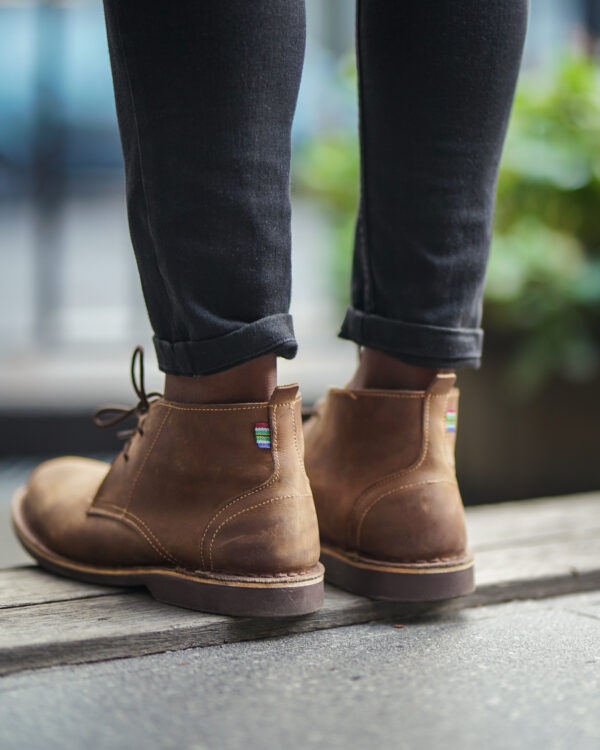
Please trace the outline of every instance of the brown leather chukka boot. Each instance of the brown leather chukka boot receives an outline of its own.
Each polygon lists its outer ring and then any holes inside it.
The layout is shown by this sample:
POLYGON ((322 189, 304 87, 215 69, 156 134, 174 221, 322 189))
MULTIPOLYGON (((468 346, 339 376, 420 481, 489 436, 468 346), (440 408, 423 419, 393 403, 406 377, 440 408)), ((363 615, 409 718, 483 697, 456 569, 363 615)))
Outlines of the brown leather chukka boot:
POLYGON ((297 385, 277 388, 268 403, 192 405, 166 401, 157 394, 145 395, 142 384, 135 386, 141 401, 136 410, 140 424, 124 450, 111 465, 91 459, 66 457, 44 462, 32 474, 28 483, 13 499, 13 519, 18 537, 31 555, 46 569, 81 580, 110 585, 145 585, 156 599, 185 607, 232 615, 283 616, 304 614, 316 610, 323 601, 323 569, 319 559, 318 527, 310 487, 304 470, 300 404, 297 385))
POLYGON ((374 598, 414 601, 450 598, 471 592, 474 587, 473 560, 466 547, 464 511, 455 475, 454 452, 458 398, 454 374, 439 374, 426 391, 350 390, 332 389, 317 407, 316 414, 305 425, 306 454, 305 461, 316 505, 321 537, 321 559, 325 566, 327 580, 348 590, 374 598))

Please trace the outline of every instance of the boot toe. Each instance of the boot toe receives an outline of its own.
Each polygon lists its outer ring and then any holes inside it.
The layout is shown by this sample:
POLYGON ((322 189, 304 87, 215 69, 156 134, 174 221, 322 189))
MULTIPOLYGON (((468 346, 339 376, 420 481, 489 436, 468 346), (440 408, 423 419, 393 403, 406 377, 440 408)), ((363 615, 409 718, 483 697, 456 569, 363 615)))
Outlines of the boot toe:
POLYGON ((44 462, 33 471, 26 486, 18 517, 14 516, 15 524, 27 536, 34 539, 36 543, 59 555, 70 556, 73 546, 73 539, 77 536, 84 524, 87 512, 99 487, 109 468, 109 464, 97 460, 75 457, 63 457, 44 462))

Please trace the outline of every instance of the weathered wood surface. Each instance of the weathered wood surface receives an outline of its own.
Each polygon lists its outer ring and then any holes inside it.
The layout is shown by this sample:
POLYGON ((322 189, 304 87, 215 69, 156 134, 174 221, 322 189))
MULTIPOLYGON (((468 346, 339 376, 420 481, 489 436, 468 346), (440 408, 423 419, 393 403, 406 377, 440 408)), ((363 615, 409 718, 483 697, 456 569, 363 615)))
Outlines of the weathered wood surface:
POLYGON ((81 584, 50 575, 30 566, 0 571, 0 675, 28 669, 117 658, 335 627, 374 620, 406 618, 525 598, 537 598, 600 588, 600 494, 587 494, 565 498, 547 499, 468 509, 468 519, 471 543, 476 555, 478 591, 467 597, 438 604, 418 605, 372 601, 327 586, 324 608, 310 616, 283 620, 232 618, 189 611, 154 602, 142 589, 130 590, 81 584))
POLYGON ((4 609, 61 601, 100 597, 123 592, 122 587, 109 587, 77 582, 48 573, 35 566, 27 566, 0 570, 0 612, 4 609))
POLYGON ((467 517, 471 546, 475 551, 496 546, 504 548, 521 544, 529 545, 537 540, 545 541, 549 538, 572 538, 579 535, 600 535, 600 491, 563 497, 543 498, 525 501, 518 501, 472 507, 467 509, 467 517))

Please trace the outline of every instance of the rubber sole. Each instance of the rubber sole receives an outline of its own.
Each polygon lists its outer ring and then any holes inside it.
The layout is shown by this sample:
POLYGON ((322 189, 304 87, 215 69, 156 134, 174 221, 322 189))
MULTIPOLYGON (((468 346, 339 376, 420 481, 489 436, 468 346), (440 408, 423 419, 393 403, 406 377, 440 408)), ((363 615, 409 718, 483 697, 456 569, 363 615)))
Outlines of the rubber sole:
POLYGON ((475 588, 473 559, 469 556, 457 561, 428 563, 400 564, 369 559, 347 553, 321 544, 321 561, 325 567, 325 577, 328 582, 354 593, 371 598, 408 602, 433 601, 453 598, 471 593, 475 588))
POLYGON ((270 617, 290 617, 308 614, 320 608, 323 602, 324 576, 323 566, 319 563, 310 571, 297 575, 270 577, 237 576, 200 571, 188 571, 154 567, 107 568, 79 563, 57 555, 39 542, 25 524, 21 510, 25 491, 22 487, 15 495, 12 502, 12 519, 17 537, 27 552, 45 569, 57 574, 85 582, 112 586, 137 587, 144 586, 155 599, 176 606, 218 614, 237 616, 270 617))

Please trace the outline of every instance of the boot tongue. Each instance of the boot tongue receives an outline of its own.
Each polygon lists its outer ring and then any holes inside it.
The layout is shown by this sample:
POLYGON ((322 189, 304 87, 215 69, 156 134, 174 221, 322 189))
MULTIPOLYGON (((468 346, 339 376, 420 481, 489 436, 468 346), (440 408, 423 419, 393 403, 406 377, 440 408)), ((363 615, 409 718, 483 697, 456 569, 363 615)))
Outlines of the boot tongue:
POLYGON ((428 394, 444 394, 450 392, 456 381, 456 373, 437 373, 425 392, 428 394))
POLYGON ((272 405, 278 405, 284 403, 288 403, 296 400, 299 389, 299 384, 292 384, 290 385, 276 387, 272 395, 269 403, 272 405))

